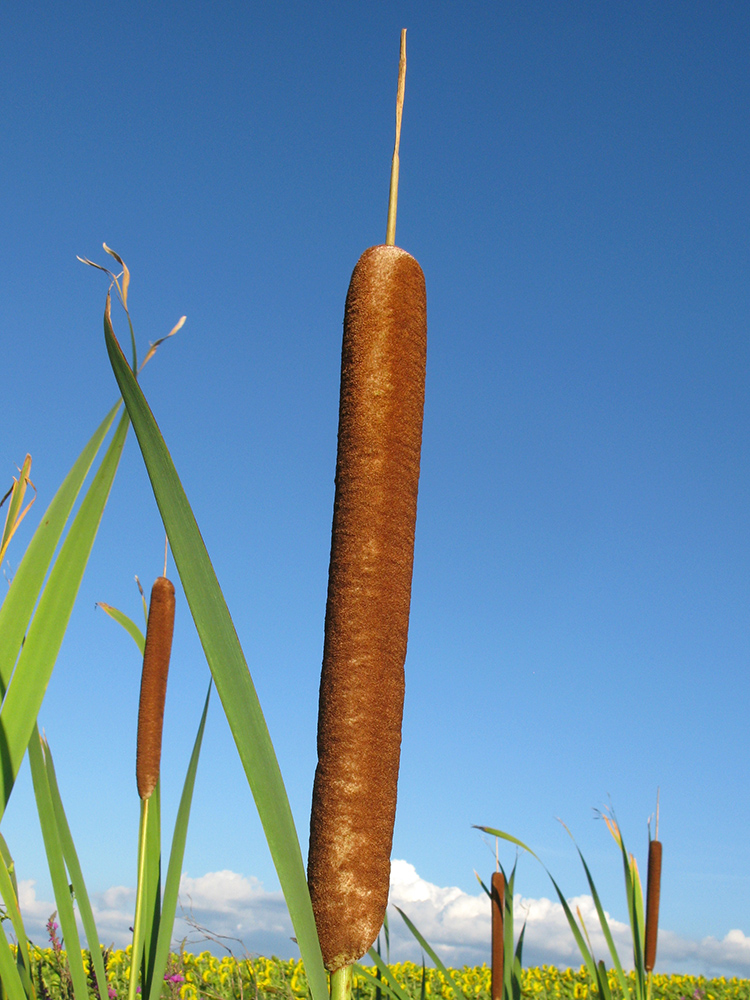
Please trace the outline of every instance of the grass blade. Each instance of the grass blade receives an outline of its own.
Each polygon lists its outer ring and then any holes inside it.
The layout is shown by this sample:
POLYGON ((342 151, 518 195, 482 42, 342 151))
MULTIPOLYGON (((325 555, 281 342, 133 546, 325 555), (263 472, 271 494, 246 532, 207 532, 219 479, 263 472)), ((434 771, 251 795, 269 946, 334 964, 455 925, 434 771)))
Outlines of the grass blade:
POLYGON ((14 534, 28 511, 34 502, 35 497, 21 510, 27 485, 31 485, 36 493, 29 477, 31 465, 31 456, 27 454, 20 470, 18 479, 14 478, 14 482, 8 494, 0 500, 0 506, 10 496, 4 527, 0 541, 0 563, 2 563, 9 544, 14 534))
POLYGON ((80 940, 77 927, 70 884, 68 880, 44 759, 44 755, 38 729, 35 723, 28 749, 33 785, 45 850, 62 932, 66 947, 68 965, 76 997, 88 998, 87 979, 82 958, 80 940))
POLYGON ((121 405, 119 401, 106 416, 85 447, 51 501, 25 552, 0 609, 0 698, 5 693, 46 574, 70 513, 86 477, 121 405))
POLYGON ((146 873, 144 907, 144 944, 142 978, 143 996, 147 993, 152 977, 161 918, 161 835, 160 780, 158 780, 149 801, 149 807, 147 814, 145 849, 145 865, 146 873))
POLYGON ((7 994, 8 1000, 31 1000, 33 993, 27 996, 12 951, 1 922, 0 923, 0 983, 7 994))
POLYGON ((164 975, 169 957, 171 939, 178 901, 179 887, 195 780, 209 703, 211 688, 210 684, 208 690, 185 781, 175 824, 163 897, 161 917, 150 984, 142 994, 152 1000, 159 1000, 164 975))
POLYGON ((526 927, 526 923, 524 923, 518 940, 516 949, 513 958, 512 967, 513 971, 512 978, 512 992, 513 1000, 521 1000, 522 992, 521 986, 522 984, 522 960, 523 944, 526 927))
POLYGON ((522 848, 539 860, 538 857, 532 849, 528 847, 525 843, 511 835, 502 831, 486 826, 474 825, 474 828, 481 830, 491 836, 497 837, 522 848))
POLYGON ((110 605, 103 602, 98 602, 98 606, 109 616, 124 628, 133 639, 138 647, 142 657, 143 656, 145 645, 145 636, 141 629, 126 615, 110 605))
MULTIPOLYGON (((149 807, 151 799, 140 799, 140 815, 138 841, 138 867, 135 911, 133 925, 133 939, 132 943, 130 973, 128 988, 128 1000, 135 1000, 139 988, 138 981, 142 965, 144 938, 145 940, 144 916, 145 902, 147 891, 146 839, 149 807)), ((151 798, 159 793, 155 791, 151 798)))
MULTIPOLYGON (((3 814, 24 755, 29 744, 50 675, 57 657, 123 449, 129 423, 126 412, 121 419, 108 449, 75 517, 53 566, 28 631, 0 711, 0 818, 3 814)), ((17 629, 18 623, 11 619, 11 625, 17 629)))
POLYGON ((100 1000, 109 1000, 108 995, 106 975, 100 947, 100 943, 91 905, 71 832, 68 824, 58 786, 52 755, 47 741, 43 738, 42 743, 47 779, 63 856, 80 914, 96 978, 100 1000))
POLYGON ((571 837, 578 853, 586 875, 601 927, 604 936, 609 950, 622 992, 624 997, 629 997, 630 991, 609 926, 606 915, 589 869, 580 849, 567 828, 562 824, 571 837))
POLYGON ((436 953, 406 914, 396 905, 396 908, 412 934, 453 988, 455 997, 459 1000, 465 996, 456 981, 436 953))
POLYGON ((400 985, 389 967, 375 949, 371 948, 367 953, 373 961, 380 974, 378 979, 366 969, 357 963, 353 963, 352 967, 358 975, 362 975, 391 996, 395 1000, 412 1000, 406 990, 400 985))
MULTIPOLYGON (((33 997, 35 992, 30 977, 30 959, 29 946, 18 904, 18 891, 13 862, 4 839, 0 834, 0 853, 3 857, 0 861, 0 894, 5 905, 6 914, 10 919, 16 939, 16 945, 15 966, 25 991, 29 997, 33 997)), ((3 976, 0 970, 0 985, 3 981, 3 976)))
MULTIPOLYGON (((506 880, 504 899, 503 944, 504 957, 503 966, 503 981, 504 997, 508 1000, 514 999, 514 964, 512 959, 515 933, 513 903, 516 868, 516 861, 511 872, 510 878, 506 880)), ((505 875, 504 869, 500 866, 502 874, 505 875)))
POLYGON ((190 609, 251 789, 293 924, 314 1000, 328 1000, 328 985, 316 929, 299 842, 282 777, 263 714, 228 608, 197 524, 171 458, 147 402, 115 338, 110 319, 108 297, 104 320, 105 339, 110 361, 131 418, 190 609))

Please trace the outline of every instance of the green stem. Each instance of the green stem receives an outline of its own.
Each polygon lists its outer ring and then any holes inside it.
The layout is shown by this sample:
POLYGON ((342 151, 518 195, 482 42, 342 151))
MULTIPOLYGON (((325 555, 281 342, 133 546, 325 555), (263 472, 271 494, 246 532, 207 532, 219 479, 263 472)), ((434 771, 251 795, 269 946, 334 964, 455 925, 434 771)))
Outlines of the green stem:
POLYGON ((353 977, 351 964, 332 973, 330 979, 330 994, 331 1000, 350 1000, 352 989, 352 981, 353 977))
POLYGON ((133 942, 131 954, 131 961, 128 1000, 136 1000, 137 994, 138 979, 142 956, 144 936, 143 927, 144 906, 146 899, 146 840, 149 799, 142 799, 141 804, 139 834, 138 861, 138 872, 135 913, 133 929, 133 942))

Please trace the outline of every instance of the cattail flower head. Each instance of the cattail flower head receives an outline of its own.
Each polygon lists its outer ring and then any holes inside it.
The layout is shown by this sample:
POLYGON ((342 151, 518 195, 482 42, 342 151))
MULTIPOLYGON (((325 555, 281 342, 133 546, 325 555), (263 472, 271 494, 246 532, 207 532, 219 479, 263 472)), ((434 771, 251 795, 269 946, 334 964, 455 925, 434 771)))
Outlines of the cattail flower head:
POLYGON ((167 577, 158 577, 152 588, 148 617, 140 693, 136 762, 136 772, 138 793, 141 799, 149 799, 159 779, 164 708, 173 634, 175 609, 175 588, 167 577))
POLYGON ((504 962, 504 933, 505 879, 503 872, 495 871, 492 876, 491 883, 491 994, 492 1000, 503 1000, 504 962))
POLYGON ((383 922, 389 890, 390 859, 396 804, 404 691, 404 667, 408 629, 424 397, 426 345, 426 304, 424 275, 416 260, 398 247, 383 245, 366 250, 354 269, 345 305, 336 483, 318 728, 318 761, 313 792, 308 880, 325 966, 333 972, 360 958, 374 942, 383 922))
POLYGON ((645 940, 645 970, 649 972, 653 971, 656 957, 658 928, 660 896, 660 885, 662 861, 662 843, 654 838, 649 844, 647 888, 647 898, 645 940))

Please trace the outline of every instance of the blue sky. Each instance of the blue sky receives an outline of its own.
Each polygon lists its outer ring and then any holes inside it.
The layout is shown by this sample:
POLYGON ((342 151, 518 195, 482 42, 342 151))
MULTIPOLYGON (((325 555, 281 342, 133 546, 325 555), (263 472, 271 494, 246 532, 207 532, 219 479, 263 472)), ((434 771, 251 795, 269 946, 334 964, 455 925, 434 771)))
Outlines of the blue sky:
MULTIPOLYGON (((573 847, 555 817, 573 829, 614 919, 627 919, 615 845, 591 809, 614 805, 628 844, 645 867, 648 820, 661 787, 662 926, 683 942, 742 935, 713 965, 750 976, 748 751, 749 342, 748 338, 750 15, 741 4, 423 3, 230 3, 45 4, 10 7, 3 17, 0 300, 5 395, 0 435, 5 489, 28 451, 39 498, 3 569, 10 576, 47 502, 117 393, 101 335, 106 279, 75 256, 106 262, 102 241, 121 253, 132 273, 130 308, 141 351, 187 314, 187 323, 147 367, 141 380, 193 505, 246 653, 282 767, 304 850, 307 840, 333 492, 342 312, 351 269, 364 248, 384 241, 400 28, 409 29, 397 241, 423 264, 428 289, 428 375, 399 800, 393 851, 429 885, 475 894, 474 868, 488 875, 494 859, 472 824, 499 825, 532 845, 571 897, 587 888, 573 847)), ((135 441, 131 437, 41 714, 91 891, 134 885, 137 820, 134 749, 140 663, 134 644, 94 603, 103 600, 137 616, 136 573, 148 588, 163 566, 163 533, 135 441)), ((218 698, 210 713, 184 867, 192 880, 223 870, 279 888, 218 698)), ((166 827, 170 828, 209 676, 180 593, 162 769, 166 827)), ((2 823, 21 878, 34 880, 38 899, 51 899, 26 773, 2 823)), ((550 898, 550 883, 532 858, 521 860, 517 889, 528 900, 550 898)), ((667 954, 665 972, 710 961, 667 954)), ((246 943, 263 950, 262 928, 246 943)))

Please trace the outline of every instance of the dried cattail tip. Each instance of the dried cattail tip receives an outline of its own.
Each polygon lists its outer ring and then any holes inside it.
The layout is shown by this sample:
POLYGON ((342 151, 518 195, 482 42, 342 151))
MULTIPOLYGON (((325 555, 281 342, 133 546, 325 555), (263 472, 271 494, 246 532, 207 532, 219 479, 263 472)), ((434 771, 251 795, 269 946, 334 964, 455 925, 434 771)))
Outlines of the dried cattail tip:
POLYGON ((152 588, 148 618, 141 684, 138 724, 136 772, 138 792, 141 799, 149 799, 159 779, 163 720, 167 681, 173 634, 175 610, 175 590, 173 584, 165 577, 158 577, 152 588))
POLYGON ((660 895, 660 885, 662 861, 662 843, 657 840, 651 840, 649 846, 648 866, 645 956, 645 968, 647 972, 653 971, 656 957, 660 895))
POLYGON ((324 961, 332 973, 365 955, 379 933, 387 905, 400 750, 404 684, 424 398, 426 347, 426 302, 424 276, 416 260, 400 248, 384 245, 367 249, 354 268, 345 306, 336 484, 318 727, 318 762, 314 784, 308 869, 308 880, 324 961))
POLYGON ((504 960, 504 919, 505 897, 505 878, 502 872, 494 872, 491 881, 491 982, 491 994, 492 1000, 503 1000, 504 960))

